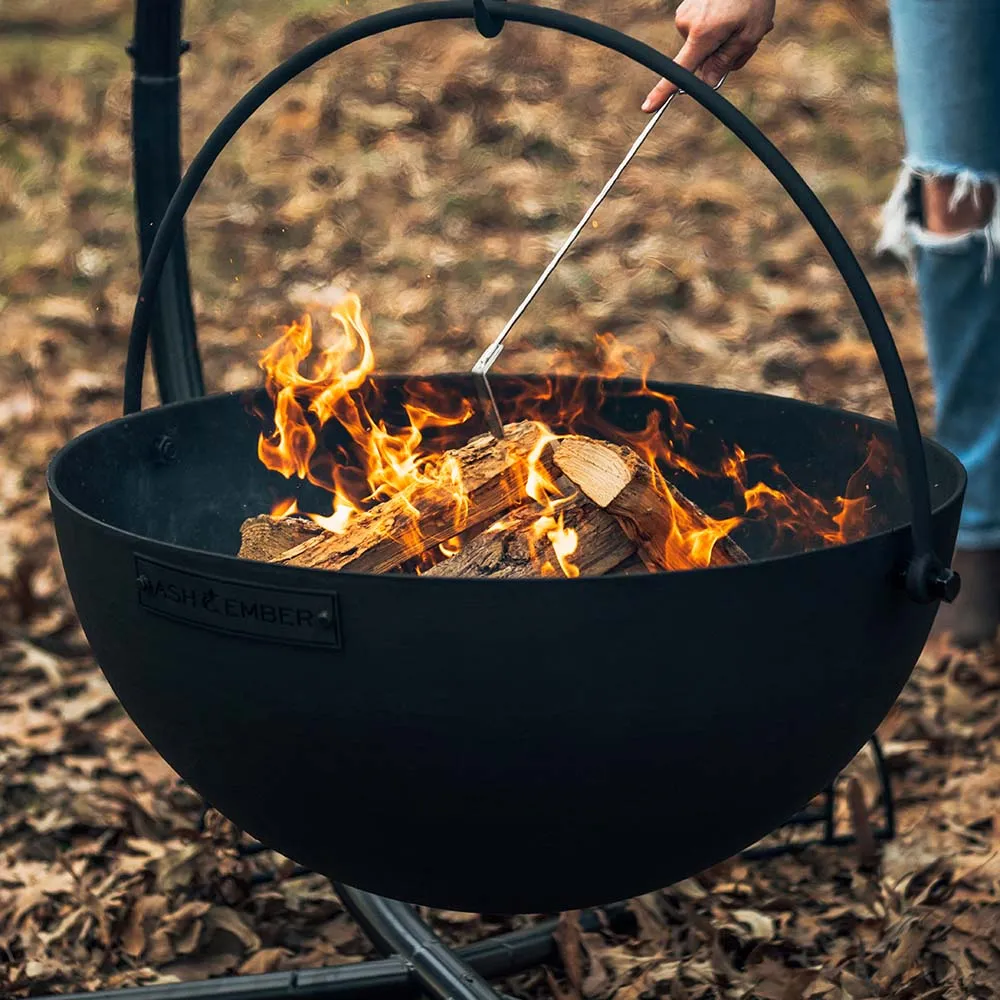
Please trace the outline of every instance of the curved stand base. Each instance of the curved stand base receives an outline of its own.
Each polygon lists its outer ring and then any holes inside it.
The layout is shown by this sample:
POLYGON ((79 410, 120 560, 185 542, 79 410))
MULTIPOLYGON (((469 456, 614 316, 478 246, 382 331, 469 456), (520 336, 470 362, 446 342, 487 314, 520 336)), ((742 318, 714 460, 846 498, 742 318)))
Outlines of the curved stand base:
MULTIPOLYGON (((327 1000, 406 1000, 420 994, 435 1000, 498 1000, 501 996, 486 980, 507 977, 559 958, 554 935, 559 922, 552 918, 530 928, 500 935, 454 951, 447 946, 409 904, 333 883, 340 900, 383 957, 379 960, 314 970, 225 977, 206 981, 119 989, 82 994, 90 1000, 301 1000, 306 997, 327 1000)), ((748 860, 764 859, 811 846, 845 846, 855 843, 855 836, 837 833, 835 822, 836 786, 832 785, 824 792, 822 806, 805 809, 778 828, 781 832, 822 825, 822 833, 814 837, 750 848, 741 855, 748 860)), ((880 785, 884 822, 870 833, 875 840, 891 840, 895 834, 895 818, 891 782, 884 754, 876 736, 870 741, 880 785)), ((626 901, 580 913, 582 930, 591 931, 626 921, 629 911, 626 901)), ((264 845, 255 844, 243 850, 244 857, 264 852, 264 845)), ((252 880, 256 884, 272 881, 275 875, 263 873, 252 880)), ((298 866, 289 877, 299 877, 310 872, 298 866)), ((54 995, 40 1000, 58 1000, 54 995)))

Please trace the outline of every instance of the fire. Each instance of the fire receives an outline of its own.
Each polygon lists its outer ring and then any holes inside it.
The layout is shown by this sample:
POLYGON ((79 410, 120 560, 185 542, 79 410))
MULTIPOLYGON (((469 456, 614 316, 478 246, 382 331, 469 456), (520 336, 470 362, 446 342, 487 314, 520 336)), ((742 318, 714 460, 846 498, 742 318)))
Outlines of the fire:
POLYGON ((568 578, 574 578, 580 576, 579 569, 570 562, 570 558, 576 550, 578 545, 578 533, 573 529, 564 527, 562 513, 554 523, 550 516, 544 516, 535 523, 541 525, 546 537, 551 544, 559 566, 564 575, 568 578))
MULTIPOLYGON (((260 366, 266 372, 266 385, 274 404, 274 432, 259 437, 258 456, 267 467, 289 478, 296 476, 329 490, 334 496, 330 515, 309 514, 319 525, 342 535, 355 515, 368 505, 411 490, 416 485, 447 492, 453 497, 455 534, 461 534, 468 503, 457 464, 447 456, 428 454, 421 448, 422 428, 456 425, 466 421, 474 412, 467 401, 455 414, 440 413, 418 403, 406 406, 410 424, 401 431, 372 416, 361 391, 376 366, 370 336, 362 318, 360 299, 350 294, 332 309, 333 330, 328 344, 315 353, 313 325, 309 315, 284 329, 282 336, 261 355, 260 366), (321 444, 321 430, 330 422, 344 429, 351 438, 367 487, 358 497, 343 465, 333 460, 321 444), (302 369, 316 353, 306 372, 302 369)), ((420 509, 411 506, 415 531, 420 509)))
MULTIPOLYGON (((306 514, 332 533, 345 534, 358 514, 391 497, 400 497, 409 522, 392 529, 420 536, 421 498, 433 497, 438 508, 444 500, 454 533, 447 541, 425 547, 417 572, 460 552, 471 504, 458 463, 445 449, 470 437, 462 428, 477 413, 472 401, 429 380, 408 380, 401 411, 390 415, 369 377, 375 370, 375 355, 358 296, 350 294, 332 308, 322 331, 315 330, 309 315, 287 327, 259 359, 273 409, 258 442, 258 459, 272 471, 319 486, 332 496, 329 511, 306 514)), ((873 440, 867 458, 838 497, 826 504, 795 486, 773 459, 730 447, 713 469, 699 467, 685 454, 694 428, 684 420, 674 399, 651 388, 646 380, 652 362, 607 334, 596 341, 604 378, 613 379, 639 367, 641 374, 639 395, 655 403, 641 431, 626 431, 607 422, 584 391, 584 379, 531 382, 513 405, 519 419, 536 420, 541 434, 530 455, 514 473, 510 508, 533 503, 538 511, 528 535, 542 574, 575 578, 581 573, 572 560, 580 542, 575 529, 566 526, 562 509, 574 496, 557 483, 542 457, 559 437, 580 427, 633 448, 654 470, 654 487, 673 512, 672 529, 665 546, 663 565, 679 569, 709 566, 715 545, 743 524, 765 521, 779 539, 792 538, 801 545, 830 545, 854 540, 865 534, 870 521, 869 483, 890 467, 886 449, 873 440), (730 484, 733 499, 724 515, 697 522, 675 498, 667 475, 707 477, 730 484), (750 471, 764 463, 768 482, 750 471)), ((298 503, 289 499, 274 506, 275 518, 299 513, 298 503)), ((553 364, 556 372, 572 367, 572 359, 563 356, 553 364)), ((503 517, 485 530, 504 531, 508 523, 503 517)))
POLYGON ((447 558, 451 558, 458 554, 461 550, 461 540, 458 535, 439 544, 438 548, 442 555, 447 558))
POLYGON ((270 512, 271 516, 277 518, 281 518, 298 513, 298 507, 296 499, 284 499, 277 502, 272 508, 270 512))

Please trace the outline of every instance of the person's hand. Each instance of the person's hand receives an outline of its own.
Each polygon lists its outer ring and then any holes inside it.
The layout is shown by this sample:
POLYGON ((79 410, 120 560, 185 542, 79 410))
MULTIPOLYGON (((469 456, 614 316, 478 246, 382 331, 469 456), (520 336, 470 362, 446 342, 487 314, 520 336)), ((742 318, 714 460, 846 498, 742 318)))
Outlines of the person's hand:
MULTIPOLYGON (((676 10, 675 23, 685 41, 674 62, 699 75, 710 86, 715 87, 726 73, 742 68, 755 52, 760 42, 774 26, 775 0, 684 0, 676 10)), ((664 78, 649 94, 642 105, 642 110, 649 113, 656 112, 677 88, 664 78)))

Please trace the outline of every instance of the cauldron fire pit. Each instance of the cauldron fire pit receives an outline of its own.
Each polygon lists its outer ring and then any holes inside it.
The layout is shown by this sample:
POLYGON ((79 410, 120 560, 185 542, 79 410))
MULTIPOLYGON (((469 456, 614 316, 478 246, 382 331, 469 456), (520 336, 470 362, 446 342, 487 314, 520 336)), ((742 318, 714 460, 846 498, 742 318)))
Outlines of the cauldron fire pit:
MULTIPOLYGON (((899 357, 875 296, 841 234, 801 177, 740 111, 660 53, 612 29, 560 11, 498 0, 436 0, 367 17, 309 45, 277 67, 239 101, 196 155, 167 209, 146 263, 131 331, 123 418, 85 433, 60 451, 48 474, 59 548, 79 615, 96 656, 127 711, 178 773, 241 828, 307 867, 368 892, 451 909, 513 913, 569 909, 633 896, 696 873, 766 834, 827 785, 872 734, 905 683, 929 632, 939 601, 954 599, 959 581, 949 569, 966 477, 954 456, 922 437, 899 357), (142 374, 157 286, 188 205, 222 148, 271 94, 318 60, 359 39, 424 21, 473 19, 487 37, 511 20, 567 32, 622 53, 679 85, 735 133, 780 181, 824 242, 854 297, 883 366, 897 424, 766 395, 657 383, 695 427, 777 457, 796 483, 833 494, 863 462, 869 440, 876 439, 906 476, 881 480, 875 496, 884 526, 857 541, 783 557, 750 551, 749 564, 633 577, 490 581, 333 573, 235 559, 241 521, 289 492, 288 482, 256 461, 258 421, 245 394, 216 395, 140 411, 142 374)), ((635 383, 602 384, 601 413, 619 426, 641 426, 656 398, 635 395, 635 383)), ((493 386, 503 417, 510 419, 528 376, 495 376, 493 386)), ((390 409, 402 400, 404 378, 372 378, 390 409)), ((440 388, 474 398, 470 375, 439 376, 440 388)), ((598 381, 583 379, 583 392, 597 394, 598 381)))

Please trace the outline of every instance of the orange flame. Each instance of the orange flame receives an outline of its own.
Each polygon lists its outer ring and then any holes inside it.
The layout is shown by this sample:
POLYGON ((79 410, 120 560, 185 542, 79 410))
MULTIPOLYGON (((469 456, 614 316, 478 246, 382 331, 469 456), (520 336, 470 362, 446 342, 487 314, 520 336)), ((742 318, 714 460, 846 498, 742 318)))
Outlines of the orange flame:
MULTIPOLYGON (((288 326, 259 359, 272 405, 271 428, 260 434, 257 456, 270 469, 320 486, 333 496, 329 514, 307 514, 330 532, 346 533, 357 514, 405 491, 409 522, 403 530, 420 538, 420 511, 411 499, 414 484, 430 490, 436 501, 449 503, 455 536, 438 545, 425 546, 417 572, 460 552, 470 504, 458 462, 446 449, 463 442, 462 428, 477 412, 471 400, 437 381, 412 379, 405 384, 402 411, 391 418, 370 376, 376 361, 358 297, 350 294, 330 311, 331 326, 317 339, 310 316, 288 326), (433 445, 424 441, 431 430, 433 445)), ((797 487, 771 458, 746 454, 738 445, 726 450, 713 470, 697 466, 686 454, 694 428, 684 420, 674 398, 649 387, 647 377, 653 361, 607 334, 596 337, 603 381, 640 369, 639 387, 633 394, 653 403, 642 430, 629 432, 608 422, 584 379, 534 380, 511 405, 518 418, 536 420, 541 434, 529 457, 514 472, 510 508, 534 502, 539 510, 527 537, 543 574, 575 578, 581 573, 572 560, 580 542, 576 530, 566 527, 561 507, 569 502, 542 461, 548 447, 564 433, 586 433, 629 445, 654 469, 654 487, 674 514, 662 562, 673 570, 709 566, 715 545, 743 524, 765 521, 779 538, 792 538, 801 545, 831 545, 856 540, 871 528, 870 484, 892 465, 886 448, 873 438, 865 462, 828 505, 797 487), (729 481, 735 494, 727 516, 697 518, 677 500, 667 475, 729 481), (761 460, 768 464, 768 483, 750 474, 761 460)), ((295 500, 275 505, 275 518, 300 512, 295 500)), ((509 524, 503 517, 486 530, 503 531, 509 524)), ((573 362, 564 355, 552 366, 559 371, 573 362)))
MULTIPOLYGON (((344 534, 354 516, 368 504, 388 499, 416 483, 446 492, 453 498, 455 535, 462 531, 469 506, 458 465, 453 456, 425 453, 421 448, 423 428, 463 424, 474 412, 468 400, 454 413, 441 413, 415 401, 406 405, 409 424, 400 431, 371 416, 362 391, 375 365, 370 336, 362 318, 360 300, 354 294, 346 296, 330 313, 335 325, 328 345, 319 351, 307 374, 301 369, 314 353, 313 323, 308 315, 286 328, 277 341, 261 354, 260 367, 266 372, 266 386, 274 403, 273 432, 259 436, 258 457, 269 468, 289 478, 296 476, 328 489, 333 495, 332 513, 328 516, 309 514, 312 519, 329 530, 344 534), (321 445, 322 429, 331 423, 347 431, 367 486, 362 496, 357 496, 343 466, 329 460, 321 445)), ((410 504, 411 524, 407 530, 418 531, 419 510, 410 504)))
POLYGON ((578 534, 573 528, 564 528, 563 517, 561 513, 552 527, 548 527, 552 521, 551 517, 545 517, 538 519, 547 526, 546 537, 551 544, 559 566, 564 575, 568 578, 574 578, 580 576, 580 569, 571 563, 569 557, 574 554, 578 546, 578 534))
POLYGON ((270 512, 272 517, 277 518, 281 518, 298 513, 298 508, 297 501, 293 498, 281 500, 274 504, 270 512))

